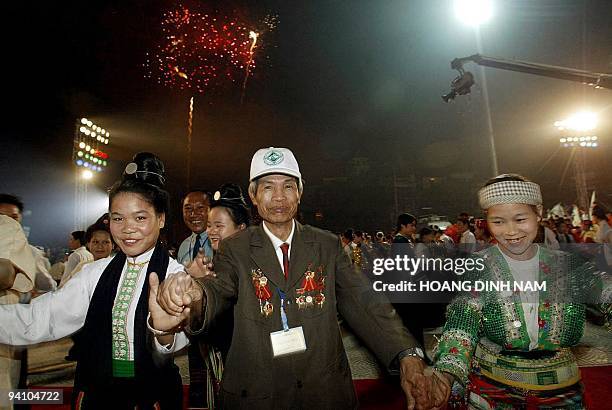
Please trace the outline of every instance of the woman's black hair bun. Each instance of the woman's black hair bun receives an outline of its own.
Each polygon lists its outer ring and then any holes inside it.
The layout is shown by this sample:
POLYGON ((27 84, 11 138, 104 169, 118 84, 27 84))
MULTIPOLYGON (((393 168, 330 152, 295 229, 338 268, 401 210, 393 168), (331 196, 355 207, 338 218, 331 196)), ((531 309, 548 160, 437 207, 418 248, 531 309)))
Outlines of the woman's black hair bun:
POLYGON ((249 208, 244 198, 242 190, 239 185, 231 183, 226 183, 221 186, 219 190, 215 192, 211 205, 211 209, 217 207, 224 207, 228 210, 233 221, 237 225, 245 224, 247 227, 250 223, 250 213, 249 208))
POLYGON ((218 191, 214 193, 213 199, 214 203, 220 205, 224 203, 232 203, 236 205, 247 206, 242 190, 239 185, 232 183, 227 183, 222 185, 218 191))
POLYGON ((148 152, 139 152, 133 157, 132 161, 126 167, 123 176, 123 180, 138 180, 162 188, 164 187, 166 180, 164 164, 156 155, 148 152))

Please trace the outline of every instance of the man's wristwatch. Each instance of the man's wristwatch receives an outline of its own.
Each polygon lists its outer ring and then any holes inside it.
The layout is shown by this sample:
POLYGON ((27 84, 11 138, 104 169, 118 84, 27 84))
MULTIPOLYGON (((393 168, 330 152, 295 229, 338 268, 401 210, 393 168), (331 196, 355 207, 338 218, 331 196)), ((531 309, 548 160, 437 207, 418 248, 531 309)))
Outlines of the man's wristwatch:
POLYGON ((423 360, 425 360, 425 356, 423 350, 419 347, 413 347, 403 351, 398 354, 398 361, 401 361, 403 358, 408 357, 417 357, 423 360))

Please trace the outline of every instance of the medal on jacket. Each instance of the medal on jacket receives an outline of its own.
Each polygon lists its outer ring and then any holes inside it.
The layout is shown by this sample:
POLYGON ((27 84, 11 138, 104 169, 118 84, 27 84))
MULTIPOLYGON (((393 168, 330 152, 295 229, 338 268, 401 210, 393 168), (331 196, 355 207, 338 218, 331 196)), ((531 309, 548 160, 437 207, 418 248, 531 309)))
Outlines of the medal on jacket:
POLYGON ((316 273, 311 268, 313 264, 309 264, 307 269, 303 276, 304 276, 300 288, 296 289, 296 303, 299 309, 315 306, 322 308, 325 301, 325 296, 323 292, 325 289, 325 278, 322 265, 318 268, 316 273))
POLYGON ((251 275, 256 297, 258 298, 260 306, 260 313, 267 317, 273 313, 273 306, 270 302, 272 295, 268 285, 268 278, 262 273, 260 269, 252 269, 251 275))

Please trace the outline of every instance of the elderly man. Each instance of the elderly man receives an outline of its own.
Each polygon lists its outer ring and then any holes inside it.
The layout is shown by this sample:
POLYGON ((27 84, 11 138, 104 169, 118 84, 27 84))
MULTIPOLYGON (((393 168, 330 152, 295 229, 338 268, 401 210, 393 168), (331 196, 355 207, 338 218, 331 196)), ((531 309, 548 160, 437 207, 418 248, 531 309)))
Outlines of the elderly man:
MULTIPOLYGON (((350 370, 337 320, 338 312, 390 372, 401 373, 401 383, 407 395, 409 408, 427 406, 437 401, 429 395, 429 378, 424 375, 423 351, 404 327, 392 308, 380 295, 374 293, 366 280, 354 270, 337 237, 331 233, 306 225, 302 225, 295 220, 303 189, 303 183, 297 161, 291 151, 285 148, 266 148, 256 152, 251 162, 249 195, 263 221, 259 226, 251 227, 223 241, 214 261, 216 278, 193 279, 187 275, 179 274, 167 279, 158 290, 157 299, 150 295, 151 331, 160 339, 187 324, 186 331, 194 335, 205 334, 224 310, 234 307, 234 324, 233 337, 222 381, 222 403, 225 408, 283 409, 294 408, 352 409, 358 407, 350 370)), ((181 349, 184 339, 183 335, 176 337, 170 350, 181 349)), ((157 291, 157 278, 151 274, 151 292, 157 291)))

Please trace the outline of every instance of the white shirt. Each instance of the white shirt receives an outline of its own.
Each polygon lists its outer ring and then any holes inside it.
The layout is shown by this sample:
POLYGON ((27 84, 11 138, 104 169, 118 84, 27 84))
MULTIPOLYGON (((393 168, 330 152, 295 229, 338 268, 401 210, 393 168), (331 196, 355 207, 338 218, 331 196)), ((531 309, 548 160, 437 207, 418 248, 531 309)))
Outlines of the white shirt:
MULTIPOLYGON (((529 351, 534 349, 538 346, 539 320, 538 310, 539 306, 539 291, 531 292, 520 292, 521 305, 524 313, 527 331, 530 340, 529 351)), ((515 260, 500 251, 509 265, 510 271, 515 281, 520 282, 533 282, 539 280, 539 245, 535 256, 528 260, 524 261, 515 260)))
POLYGON ((461 247, 466 251, 471 253, 475 250, 476 240, 475 236, 469 229, 462 233, 462 234, 460 238, 460 244, 465 246, 461 247))
POLYGON ((291 244, 295 229, 295 222, 293 219, 291 231, 287 239, 284 241, 274 235, 267 227, 265 220, 262 224, 264 231, 271 241, 274 248, 281 268, 281 272, 284 272, 283 258, 283 254, 280 246, 285 243, 289 244, 288 255, 290 261, 291 249, 292 245, 291 244))
POLYGON ((62 285, 68 279, 64 279, 64 277, 68 278, 72 276, 73 270, 81 263, 95 260, 92 254, 88 251, 85 246, 81 246, 75 250, 69 256, 65 265, 63 276, 61 281, 62 285))
POLYGON ((559 250, 560 248, 559 242, 558 242, 554 233, 550 228, 546 227, 544 227, 545 239, 545 244, 547 248, 555 250, 559 250))
MULTIPOLYGON (((83 266, 82 270, 60 289, 54 292, 50 292, 34 299, 30 305, 14 305, 0 306, 0 343, 15 345, 27 345, 59 339, 74 333, 84 325, 90 302, 97 284, 103 272, 111 261, 113 257, 108 257, 83 266)), ((140 263, 147 262, 138 276, 137 283, 134 294, 134 302, 140 298, 146 275, 148 261, 153 253, 152 249, 136 258, 126 258, 130 263, 140 263)), ((128 342, 133 345, 134 337, 134 317, 137 303, 133 303, 130 307, 128 313, 128 342)), ((184 271, 184 267, 170 257, 167 274, 184 271)), ((185 346, 187 342, 186 334, 182 333, 176 337, 176 341, 185 346)), ((155 339, 157 350, 170 351, 175 349, 173 344, 167 349, 160 347, 155 339)), ((123 281, 128 265, 126 260, 119 283, 123 281)))
MULTIPOLYGON (((179 247, 177 254, 177 261, 183 265, 188 266, 193 260, 192 256, 196 241, 197 235, 194 231, 192 234, 183 241, 179 247)), ((208 235, 205 231, 200 234, 200 241, 201 249, 203 249, 205 256, 209 257, 213 257, 213 252, 211 243, 208 237, 208 235)))
POLYGON ((29 245, 36 262, 36 267, 35 288, 40 291, 46 292, 53 291, 57 289, 57 284, 51 276, 49 272, 50 264, 47 258, 46 258, 41 250, 32 245, 29 245))

